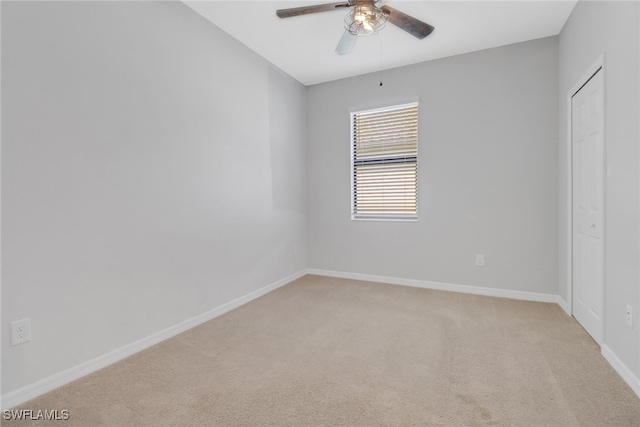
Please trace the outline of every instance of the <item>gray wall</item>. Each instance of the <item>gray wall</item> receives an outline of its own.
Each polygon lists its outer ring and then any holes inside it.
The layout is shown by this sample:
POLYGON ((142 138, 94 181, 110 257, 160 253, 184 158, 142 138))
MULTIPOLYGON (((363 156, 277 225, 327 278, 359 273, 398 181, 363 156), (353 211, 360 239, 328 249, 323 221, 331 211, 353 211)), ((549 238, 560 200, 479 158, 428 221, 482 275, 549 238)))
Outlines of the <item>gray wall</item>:
POLYGON ((31 317, 33 342, 11 347, 8 333, 2 333, 2 390, 4 394, 150 335, 306 268, 305 88, 179 2, 113 2, 2 2, 2 325, 26 317, 31 317), (292 246, 298 245, 299 256, 293 257, 292 246))
POLYGON ((557 218, 558 201, 557 96, 558 38, 551 37, 414 65, 383 72, 384 85, 379 88, 377 73, 308 87, 308 110, 309 267, 329 270, 552 294, 556 294, 558 285, 557 218), (419 96, 419 222, 351 221, 350 213, 349 109, 404 101, 419 96), (486 267, 475 267, 477 253, 486 254, 486 267))
POLYGON ((570 265, 568 261, 568 224, 569 190, 567 176, 569 145, 567 134, 567 93, 601 54, 605 54, 605 115, 606 198, 605 215, 606 244, 605 283, 605 319, 604 342, 637 377, 640 373, 640 344, 638 336, 639 293, 640 195, 639 182, 640 176, 639 91, 639 14, 637 2, 601 2, 579 1, 559 36, 559 86, 560 108, 559 133, 560 149, 559 153, 560 179, 560 286, 559 295, 567 300, 567 276, 570 265), (624 311, 627 303, 635 307, 634 330, 625 325, 624 311))

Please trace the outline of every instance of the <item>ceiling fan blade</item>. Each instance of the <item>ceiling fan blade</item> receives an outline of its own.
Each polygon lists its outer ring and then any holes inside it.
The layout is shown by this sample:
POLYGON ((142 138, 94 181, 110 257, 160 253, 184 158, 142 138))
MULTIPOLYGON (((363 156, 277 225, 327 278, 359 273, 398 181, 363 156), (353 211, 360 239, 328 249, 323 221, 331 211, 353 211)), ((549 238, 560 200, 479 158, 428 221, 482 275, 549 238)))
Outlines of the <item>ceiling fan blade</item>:
POLYGON ((423 39, 429 35, 434 29, 434 27, 415 18, 402 12, 388 6, 382 6, 381 8, 387 15, 387 21, 395 25, 419 39, 423 39))
POLYGON ((341 3, 334 3, 318 5, 306 6, 284 9, 277 10, 276 13, 278 17, 283 18, 291 17, 315 13, 329 11, 334 10, 340 8, 344 8, 353 6, 347 2, 341 3))
POLYGON ((345 30, 345 31, 338 44, 336 48, 336 53, 340 55, 347 54, 351 52, 354 46, 357 39, 357 36, 356 36, 345 30))

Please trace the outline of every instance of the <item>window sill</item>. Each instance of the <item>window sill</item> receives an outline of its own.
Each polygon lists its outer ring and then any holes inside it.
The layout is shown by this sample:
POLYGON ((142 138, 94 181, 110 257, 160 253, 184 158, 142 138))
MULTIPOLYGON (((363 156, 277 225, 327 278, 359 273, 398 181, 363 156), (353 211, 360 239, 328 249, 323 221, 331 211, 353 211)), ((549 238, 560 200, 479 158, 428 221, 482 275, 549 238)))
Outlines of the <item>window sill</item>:
POLYGON ((351 219, 358 221, 384 221, 407 222, 417 222, 418 218, 417 214, 415 215, 364 215, 352 214, 351 219))

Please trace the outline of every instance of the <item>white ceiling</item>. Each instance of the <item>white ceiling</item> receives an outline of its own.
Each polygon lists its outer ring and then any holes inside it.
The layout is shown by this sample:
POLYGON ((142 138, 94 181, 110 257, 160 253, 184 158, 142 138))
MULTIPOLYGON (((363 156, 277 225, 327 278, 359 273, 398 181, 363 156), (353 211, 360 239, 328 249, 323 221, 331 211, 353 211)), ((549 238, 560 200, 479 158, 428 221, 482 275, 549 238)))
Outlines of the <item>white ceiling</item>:
POLYGON ((272 63, 305 85, 309 85, 425 61, 559 34, 577 0, 531 1, 458 1, 382 0, 381 4, 386 4, 434 26, 435 30, 429 37, 419 40, 389 23, 377 36, 359 37, 351 54, 340 56, 335 53, 335 48, 343 33, 343 19, 347 12, 345 9, 283 19, 278 18, 275 13, 276 9, 337 2, 341 0, 290 1, 219 1, 193 0, 184 3, 272 63))

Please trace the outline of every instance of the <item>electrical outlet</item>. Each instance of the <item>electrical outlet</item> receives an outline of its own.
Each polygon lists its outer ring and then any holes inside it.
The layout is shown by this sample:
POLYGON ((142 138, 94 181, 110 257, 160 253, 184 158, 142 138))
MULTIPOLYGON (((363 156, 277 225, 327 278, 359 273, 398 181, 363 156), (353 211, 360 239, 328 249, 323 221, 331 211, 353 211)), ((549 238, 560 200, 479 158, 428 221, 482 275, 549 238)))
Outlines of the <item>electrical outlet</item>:
POLYGON ((10 322, 11 328, 11 345, 14 346, 26 342, 31 341, 31 334, 30 319, 26 318, 21 320, 10 322))
POLYGON ((625 317, 626 323, 628 327, 633 328, 633 307, 629 305, 627 305, 626 308, 625 317))
POLYGON ((485 265, 485 261, 484 256, 483 254, 476 254, 476 266, 483 266, 485 265))

